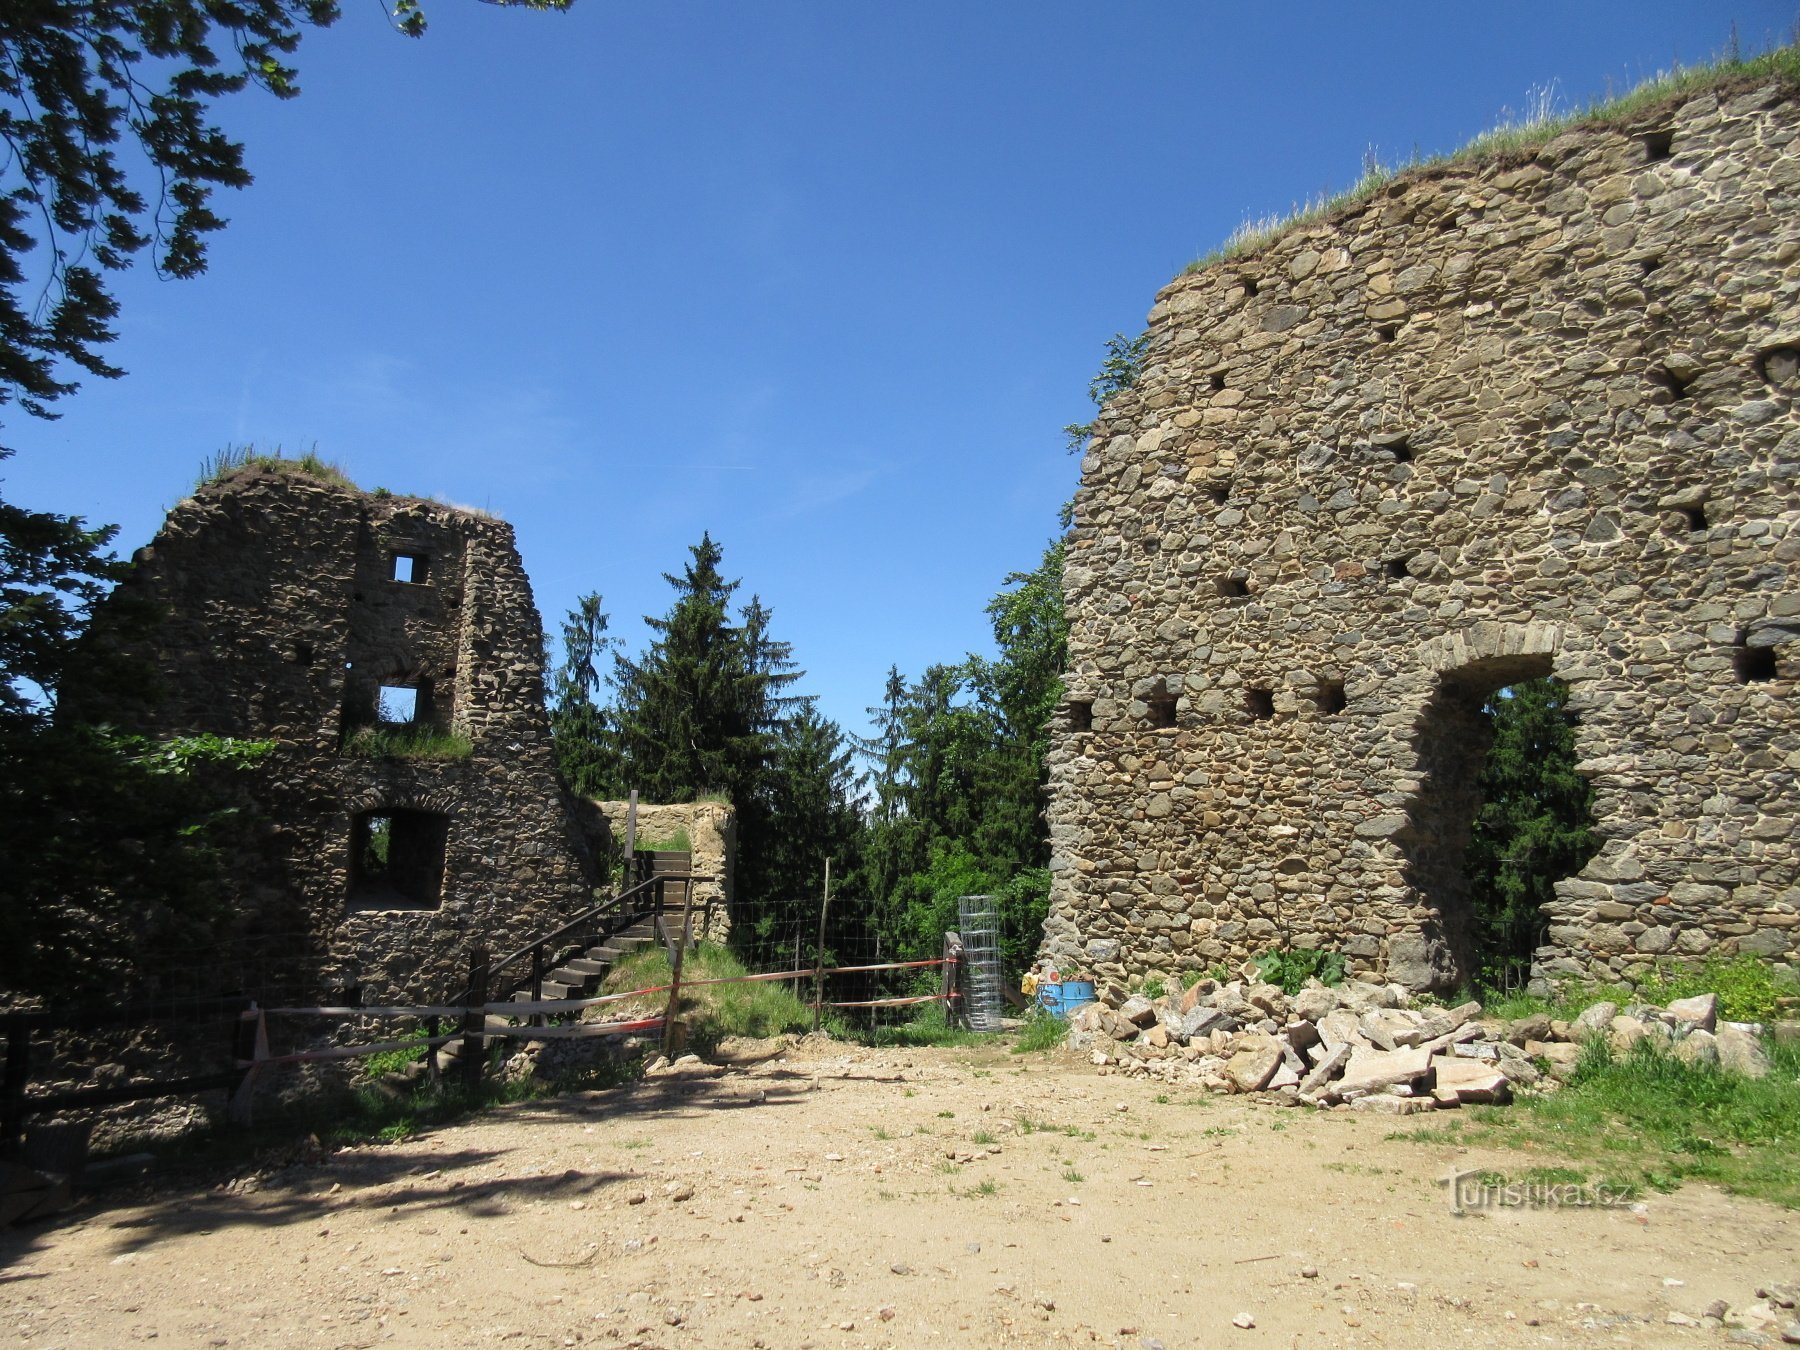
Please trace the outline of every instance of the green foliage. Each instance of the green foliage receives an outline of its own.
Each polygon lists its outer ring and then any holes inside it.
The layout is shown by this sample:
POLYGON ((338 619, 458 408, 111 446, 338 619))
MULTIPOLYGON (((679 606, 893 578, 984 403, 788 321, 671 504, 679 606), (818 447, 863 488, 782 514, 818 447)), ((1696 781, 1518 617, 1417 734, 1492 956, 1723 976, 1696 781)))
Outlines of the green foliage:
POLYGON ((47 405, 76 389, 57 369, 65 361, 104 378, 121 373, 100 357, 118 310, 103 273, 127 268, 153 242, 158 274, 182 279, 206 268, 205 235, 226 223, 209 205, 213 189, 248 185, 242 147, 209 122, 213 102, 253 82, 282 99, 298 93, 295 71, 283 61, 297 48, 303 26, 328 26, 338 15, 332 0, 247 0, 229 7, 176 0, 161 5, 62 3, 38 6, 27 21, 8 22, 0 39, 0 130, 7 147, 0 194, 0 405, 15 396, 30 413, 49 416, 47 405), (147 199, 136 182, 155 184, 154 200, 147 199), (121 161, 121 141, 140 157, 121 161))
POLYGON ((1090 382, 1088 393, 1096 407, 1103 408, 1113 395, 1133 388, 1141 374, 1143 361, 1149 345, 1150 335, 1147 330, 1133 339, 1118 332, 1106 342, 1106 354, 1099 371, 1090 382))
POLYGON ((1664 966, 1653 977, 1639 985, 1637 999, 1662 1006, 1673 1000, 1709 993, 1719 994, 1721 1015, 1725 1020, 1767 1023, 1777 1019, 1777 1000, 1800 995, 1800 984, 1793 971, 1778 966, 1766 959, 1746 954, 1727 959, 1711 958, 1698 969, 1664 966))
MULTIPOLYGON (((217 868, 222 849, 241 846, 249 824, 229 780, 270 751, 271 744, 199 735, 156 742, 83 722, 65 687, 77 671, 87 698, 123 692, 142 699, 149 681, 146 672, 106 651, 76 649, 92 606, 127 569, 103 552, 114 531, 90 529, 77 518, 30 512, 0 502, 0 997, 73 998, 122 995, 155 978, 156 949, 195 952, 213 940, 227 907, 217 868)), ((122 625, 145 617, 120 609, 122 625)))
POLYGON ((1325 985, 1334 986, 1342 983, 1346 974, 1346 963, 1342 952, 1297 948, 1285 950, 1271 950, 1254 958, 1254 963, 1264 980, 1281 988, 1289 995, 1300 993, 1309 979, 1317 979, 1325 985))
POLYGON ((870 921, 885 949, 915 960, 938 955, 943 932, 958 925, 958 897, 983 893, 997 897, 1004 963, 1014 971, 1029 961, 1039 942, 1049 893, 1047 828, 1041 815, 1050 722, 1061 700, 1067 633, 1061 597, 1062 544, 1051 544, 1036 570, 1011 574, 987 608, 999 654, 994 661, 971 656, 958 665, 933 665, 912 685, 891 669, 882 705, 870 710, 877 731, 857 748, 871 764, 873 797, 868 814, 861 885, 871 901, 870 921))
MULTIPOLYGON (((226 480, 246 470, 262 470, 274 473, 308 477, 335 487, 356 490, 356 485, 339 465, 321 458, 314 449, 290 458, 279 445, 271 451, 261 451, 249 443, 235 446, 228 445, 203 461, 195 487, 200 488, 212 483, 226 480)), ((391 495, 381 488, 375 495, 391 495)))
MULTIPOLYGON (((727 947, 703 941, 684 957, 682 1005, 677 1015, 687 1023, 690 1045, 709 1049, 727 1036, 768 1037, 787 1031, 808 1031, 812 1025, 812 1011, 783 981, 706 985, 688 991, 689 982, 737 978, 749 973, 745 965, 727 947)), ((607 992, 664 986, 670 982, 671 969, 666 951, 660 946, 650 946, 620 960, 605 979, 607 992)), ((645 1008, 661 1012, 666 995, 649 995, 645 1008)))
POLYGON ((1031 1010, 1020 1029, 1012 1047, 1012 1052, 1018 1054, 1046 1052, 1059 1047, 1066 1042, 1069 1029, 1068 1022, 1039 1007, 1031 1010))
POLYGON ((1709 1181, 1734 1193, 1763 1198, 1800 1209, 1800 1046, 1769 1044, 1772 1072, 1758 1080, 1708 1065, 1683 1063, 1646 1040, 1627 1055, 1615 1055, 1602 1037, 1588 1045, 1570 1083, 1557 1093, 1528 1095, 1510 1108, 1479 1108, 1461 1113, 1471 1123, 1456 1132, 1403 1133, 1401 1137, 1470 1145, 1504 1145, 1604 1162, 1607 1173, 1666 1191, 1685 1180, 1709 1181))
POLYGON ((1153 1000, 1164 996, 1167 992, 1167 984, 1161 976, 1151 976, 1145 979, 1142 990, 1144 996, 1153 1000))
POLYGON ((421 761, 453 761, 469 758, 473 750, 472 742, 465 734, 424 724, 375 724, 357 728, 344 739, 343 755, 354 758, 386 758, 421 761))
POLYGON ((679 827, 671 835, 652 841, 638 841, 636 845, 640 852, 690 852, 692 847, 690 837, 685 829, 679 827))
POLYGON ((81 518, 29 511, 0 500, 0 728, 44 725, 91 608, 129 568, 106 552, 117 527, 89 528, 81 518))
MULTIPOLYGON (((889 1025, 876 1025, 849 1033, 858 1041, 871 1046, 914 1047, 934 1046, 951 1048, 981 1044, 986 1038, 956 1025, 941 1003, 926 1004, 910 1021, 889 1025)), ((939 1116, 952 1117, 954 1112, 942 1111, 939 1116)))
POLYGON ((1497 693, 1486 705, 1495 734, 1479 781, 1483 804, 1476 816, 1465 860, 1475 923, 1474 943, 1480 965, 1476 977, 1486 987, 1503 989, 1522 984, 1545 928, 1544 906, 1554 899, 1554 882, 1579 872, 1599 846, 1591 826, 1592 788, 1575 770, 1574 721, 1566 709, 1568 689, 1560 680, 1545 678, 1525 681, 1497 693))
POLYGON ((609 798, 621 794, 620 751, 613 722, 598 701, 601 661, 608 655, 616 640, 606 635, 609 620, 598 592, 583 595, 564 620, 561 631, 563 659, 552 677, 550 691, 550 717, 554 748, 561 774, 572 792, 584 798, 609 798))

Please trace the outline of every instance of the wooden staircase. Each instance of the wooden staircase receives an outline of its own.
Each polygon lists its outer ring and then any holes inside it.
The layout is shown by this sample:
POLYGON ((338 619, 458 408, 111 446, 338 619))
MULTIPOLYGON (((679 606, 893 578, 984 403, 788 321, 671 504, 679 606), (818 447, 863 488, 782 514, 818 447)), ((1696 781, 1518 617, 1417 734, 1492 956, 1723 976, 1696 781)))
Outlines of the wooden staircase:
MULTIPOLYGON (((492 966, 493 979, 500 989, 514 985, 511 995, 490 995, 487 1004, 587 998, 595 993, 618 960, 650 944, 670 942, 672 930, 679 927, 681 903, 695 878, 650 863, 647 854, 639 882, 549 935, 523 947, 492 966), (516 967, 528 956, 530 973, 522 979, 516 967), (674 916, 669 918, 670 896, 675 896, 674 916)), ((435 1068, 440 1076, 461 1065, 466 1041, 460 1037, 440 1046, 429 1061, 423 1056, 403 1069, 383 1076, 371 1086, 379 1094, 394 1100, 407 1094, 435 1068)), ((512 1027, 533 1014, 515 1016, 488 1014, 485 1025, 493 1029, 512 1027)), ((463 1004, 471 995, 467 988, 447 1001, 463 1004)))

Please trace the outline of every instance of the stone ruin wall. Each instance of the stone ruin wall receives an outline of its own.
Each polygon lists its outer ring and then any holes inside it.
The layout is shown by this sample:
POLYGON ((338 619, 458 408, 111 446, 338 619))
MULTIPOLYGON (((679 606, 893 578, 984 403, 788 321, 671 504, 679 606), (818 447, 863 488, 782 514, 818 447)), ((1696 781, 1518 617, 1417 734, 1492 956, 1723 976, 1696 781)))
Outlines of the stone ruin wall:
POLYGON ((238 948, 248 969, 285 984, 297 968, 320 997, 358 990, 364 1003, 445 998, 467 977, 466 948, 480 940, 498 957, 592 902, 589 852, 555 768, 543 695, 541 625, 509 525, 481 514, 413 498, 366 494, 299 475, 248 470, 203 487, 173 510, 125 589, 156 604, 163 618, 135 647, 154 667, 158 697, 135 722, 146 732, 276 739, 276 750, 250 773, 248 791, 263 824, 264 856, 241 861, 238 948), (352 834, 359 813, 412 811, 443 822, 441 889, 434 904, 360 895, 352 886, 352 834), (340 748, 351 723, 371 715, 380 685, 424 688, 420 720, 467 735, 473 747, 468 758, 442 761, 347 757, 340 748), (396 552, 421 559, 422 581, 392 580, 396 552))
MULTIPOLYGON (((685 831, 691 846, 691 869, 694 876, 707 879, 694 883, 694 923, 697 936, 723 943, 730 933, 736 849, 736 816, 731 805, 714 800, 689 803, 637 804, 636 844, 641 848, 668 840, 685 831)), ((624 801, 595 801, 590 803, 599 813, 605 830, 600 845, 609 853, 624 848, 631 803, 624 801)))
POLYGON ((1053 891, 1046 954, 1111 980, 1212 967, 1280 946, 1340 949, 1355 969, 1441 990, 1472 967, 1461 864, 1485 748, 1481 699, 1519 678, 1552 673, 1570 684, 1582 773, 1593 782, 1600 851, 1580 875, 1559 884, 1534 975, 1629 980, 1657 960, 1753 953, 1793 962, 1800 937, 1800 713, 1793 700, 1800 657, 1800 111, 1794 91, 1771 86, 1710 92, 1648 110, 1631 126, 1575 129, 1520 157, 1413 171, 1368 200, 1172 282, 1156 298, 1142 377, 1103 410, 1083 464, 1065 580, 1070 632, 1066 702, 1050 758, 1053 891))

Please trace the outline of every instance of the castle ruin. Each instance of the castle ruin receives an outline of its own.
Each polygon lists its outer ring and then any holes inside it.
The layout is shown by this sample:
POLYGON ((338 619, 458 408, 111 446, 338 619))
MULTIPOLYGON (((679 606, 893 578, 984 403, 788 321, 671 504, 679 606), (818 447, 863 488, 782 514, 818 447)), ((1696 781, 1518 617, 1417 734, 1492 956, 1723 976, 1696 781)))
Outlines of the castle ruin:
POLYGON ((127 724, 149 734, 273 739, 275 749, 251 771, 248 792, 263 834, 259 855, 230 862, 239 896, 235 950, 296 961, 313 993, 338 1001, 371 1003, 442 998, 461 985, 469 945, 486 944, 497 956, 592 903, 591 853, 555 767, 543 693, 543 634, 510 526, 484 514, 420 499, 376 493, 251 463, 203 486, 175 508, 120 590, 120 600, 148 601, 157 617, 152 630, 119 638, 120 602, 101 608, 95 636, 129 646, 153 674, 151 696, 127 724))
POLYGON ((1619 124, 1588 123, 1519 154, 1415 169, 1365 199, 1175 280, 1157 296, 1141 378, 1104 407, 1084 459, 1066 570, 1069 692, 1050 758, 1053 891, 1045 951, 1065 965, 1114 979, 1210 968, 1279 946, 1339 949, 1357 969, 1423 989, 1449 990, 1474 972, 1463 861, 1486 743, 1483 700, 1520 679, 1553 674, 1570 686, 1581 772, 1592 781, 1599 853, 1558 887, 1533 976, 1629 980, 1660 960, 1752 953, 1793 961, 1800 941, 1800 483, 1800 107, 1791 88, 1738 85, 1673 99, 1619 124))

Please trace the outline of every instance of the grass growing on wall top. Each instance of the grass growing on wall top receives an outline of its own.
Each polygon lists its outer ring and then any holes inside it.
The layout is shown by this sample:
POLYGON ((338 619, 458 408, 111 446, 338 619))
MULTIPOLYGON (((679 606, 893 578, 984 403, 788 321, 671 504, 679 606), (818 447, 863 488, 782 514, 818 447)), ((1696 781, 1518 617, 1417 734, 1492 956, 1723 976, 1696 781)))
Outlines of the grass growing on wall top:
POLYGON ((1713 62, 1689 67, 1673 66, 1623 94, 1576 110, 1555 111, 1553 87, 1533 89, 1522 112, 1507 111, 1498 124, 1451 153, 1390 165, 1381 163, 1372 152, 1366 156, 1361 176, 1351 187, 1337 193, 1323 193, 1284 212, 1245 219, 1220 246, 1189 265, 1183 275, 1201 271, 1217 262, 1257 252, 1292 229, 1328 218, 1344 208, 1368 199, 1405 172, 1442 164, 1474 164, 1524 153, 1573 128, 1600 127, 1628 123, 1663 102, 1709 90, 1749 85, 1772 79, 1800 87, 1800 41, 1748 58, 1742 58, 1733 48, 1713 62))
POLYGON ((322 459, 313 449, 290 458, 279 445, 271 451, 264 451, 251 444, 228 445, 202 461, 200 473, 195 485, 196 489, 227 479, 246 469, 263 469, 277 473, 309 477, 332 486, 357 490, 357 486, 339 464, 322 459))
POLYGON ((445 761, 467 759, 472 753, 472 743, 467 735, 430 726, 377 724, 358 728, 345 740, 343 752, 346 757, 445 761))

